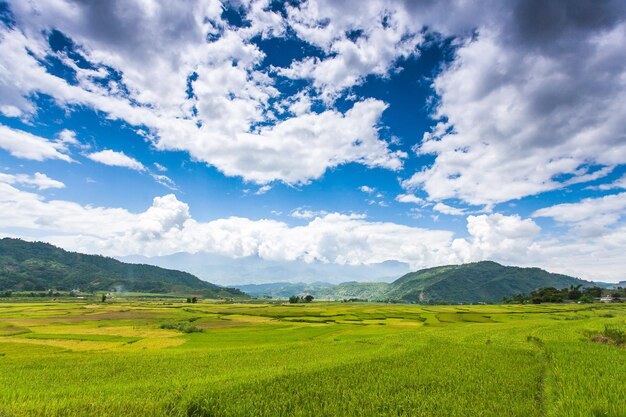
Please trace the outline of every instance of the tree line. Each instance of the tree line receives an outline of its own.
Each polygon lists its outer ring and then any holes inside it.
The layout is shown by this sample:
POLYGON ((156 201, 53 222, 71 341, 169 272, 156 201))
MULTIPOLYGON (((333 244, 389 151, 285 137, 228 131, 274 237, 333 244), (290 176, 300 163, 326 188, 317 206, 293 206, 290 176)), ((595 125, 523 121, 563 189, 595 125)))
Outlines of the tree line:
POLYGON ((503 303, 518 304, 525 304, 530 303, 537 304, 549 302, 552 303, 558 303, 567 301, 587 303, 592 303, 596 299, 608 294, 613 297, 622 297, 626 296, 625 289, 621 287, 610 290, 605 290, 597 286, 582 288, 582 285, 570 285, 572 286, 560 289, 552 287, 545 287, 537 289, 527 294, 517 294, 512 297, 503 297, 503 303))

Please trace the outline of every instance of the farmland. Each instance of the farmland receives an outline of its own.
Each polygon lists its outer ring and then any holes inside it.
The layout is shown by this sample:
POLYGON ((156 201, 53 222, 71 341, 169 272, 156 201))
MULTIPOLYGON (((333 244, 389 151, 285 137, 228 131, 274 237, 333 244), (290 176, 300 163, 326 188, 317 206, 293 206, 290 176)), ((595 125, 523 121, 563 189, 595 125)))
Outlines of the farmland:
POLYGON ((107 303, 83 302, 0 302, 0 417, 9 416, 397 416, 614 416, 626 416, 626 350, 618 341, 626 332, 626 307, 618 304, 435 306, 354 303, 268 304, 221 304, 203 301, 193 305, 166 301, 115 300, 107 303))

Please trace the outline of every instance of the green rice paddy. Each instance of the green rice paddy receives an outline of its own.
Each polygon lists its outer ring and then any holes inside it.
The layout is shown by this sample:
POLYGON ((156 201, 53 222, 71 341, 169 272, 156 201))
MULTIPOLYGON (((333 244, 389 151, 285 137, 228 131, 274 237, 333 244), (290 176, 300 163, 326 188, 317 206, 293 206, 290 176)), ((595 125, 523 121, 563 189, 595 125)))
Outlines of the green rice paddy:
POLYGON ((341 303, 314 303, 305 305, 185 303, 118 300, 111 303, 70 302, 0 303, 0 416, 438 416, 551 417, 626 416, 626 351, 618 336, 626 331, 626 307, 622 305, 539 305, 427 306, 341 303))

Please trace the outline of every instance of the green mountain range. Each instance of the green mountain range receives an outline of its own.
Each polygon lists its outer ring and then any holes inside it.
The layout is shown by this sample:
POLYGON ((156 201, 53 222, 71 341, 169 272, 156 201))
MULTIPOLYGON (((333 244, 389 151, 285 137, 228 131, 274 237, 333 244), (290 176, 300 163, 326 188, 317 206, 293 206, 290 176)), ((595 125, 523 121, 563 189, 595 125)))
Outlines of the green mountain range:
POLYGON ((213 298, 248 297, 238 289, 221 287, 202 280, 189 273, 142 264, 129 264, 107 257, 70 252, 44 242, 29 242, 18 239, 5 238, 0 240, 0 290, 33 291, 44 291, 50 289, 69 291, 75 289, 88 292, 103 290, 108 291, 114 288, 118 291, 161 293, 191 293, 213 298))
POLYGON ((235 288, 226 288, 204 281, 189 273, 142 264, 129 264, 107 257, 70 252, 46 243, 38 242, 28 242, 18 239, 5 238, 0 240, 0 290, 35 291, 79 289, 86 292, 116 289, 117 291, 163 293, 192 293, 211 298, 247 297, 247 293, 255 297, 287 298, 292 295, 312 294, 316 299, 327 300, 356 299, 374 301, 418 303, 495 303, 519 293, 527 294, 536 289, 546 287, 564 288, 573 285, 591 286, 599 284, 564 275, 550 273, 542 269, 505 266, 489 261, 429 268, 409 273, 390 283, 378 282, 345 282, 337 285, 321 282, 308 284, 300 283, 279 283, 242 285, 235 288))
POLYGON ((564 288, 573 285, 592 286, 597 284, 561 274, 554 274, 538 268, 526 268, 505 266, 489 261, 468 264, 443 266, 425 269, 409 273, 390 283, 374 282, 348 282, 336 285, 327 284, 321 285, 279 283, 237 287, 255 296, 285 297, 290 295, 311 294, 317 299, 330 300, 358 299, 373 301, 419 303, 496 303, 501 301, 503 297, 510 297, 520 293, 526 294, 538 288, 547 287, 564 288))
POLYGON ((446 302, 455 303, 459 302, 468 303, 485 302, 492 303, 501 301, 503 297, 509 297, 521 293, 525 294, 539 288, 546 287, 564 288, 573 285, 592 286, 593 283, 566 275, 550 273, 539 268, 528 268, 505 266, 489 261, 483 261, 469 264, 444 266, 426 269, 407 274, 390 284, 389 289, 383 295, 391 300, 410 302, 420 302, 437 303, 446 302))

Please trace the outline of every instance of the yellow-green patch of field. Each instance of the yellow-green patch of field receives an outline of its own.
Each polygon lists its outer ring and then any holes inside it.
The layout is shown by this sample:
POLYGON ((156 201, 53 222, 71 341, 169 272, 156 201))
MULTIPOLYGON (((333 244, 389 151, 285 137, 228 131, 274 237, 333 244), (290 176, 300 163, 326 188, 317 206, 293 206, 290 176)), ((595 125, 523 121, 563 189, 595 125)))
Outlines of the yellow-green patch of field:
POLYGON ((306 305, 200 303, 192 305, 167 301, 117 300, 112 303, 0 303, 0 416, 429 416, 492 416, 549 417, 626 416, 626 383, 626 349, 601 335, 607 328, 626 332, 626 307, 621 305, 543 305, 427 306, 339 303, 314 303, 306 305))

